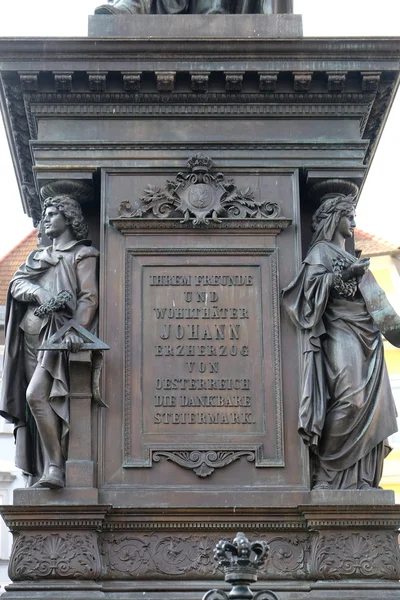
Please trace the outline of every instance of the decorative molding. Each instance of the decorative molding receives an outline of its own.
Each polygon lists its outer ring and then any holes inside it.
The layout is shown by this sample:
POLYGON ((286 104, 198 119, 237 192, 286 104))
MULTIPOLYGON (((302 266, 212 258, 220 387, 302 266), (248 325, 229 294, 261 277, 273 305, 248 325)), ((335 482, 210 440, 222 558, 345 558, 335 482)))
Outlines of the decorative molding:
POLYGON ((268 543, 270 550, 269 560, 265 566, 260 572, 260 579, 282 579, 287 578, 306 579, 308 576, 308 569, 311 550, 311 542, 310 535, 305 535, 301 534, 293 535, 289 534, 284 536, 280 535, 272 537, 268 537, 268 543))
POLYGON ((104 93, 106 90, 107 76, 107 72, 92 72, 88 71, 89 88, 91 92, 100 93, 104 93))
MULTIPOLYGON (((131 104, 126 102, 113 104, 111 100, 107 103, 93 103, 93 95, 87 105, 82 100, 74 103, 37 104, 33 102, 30 106, 30 110, 35 118, 56 117, 60 118, 74 116, 87 116, 89 110, 92 116, 116 118, 142 116, 228 116, 233 119, 237 119, 265 117, 291 117, 308 118, 337 117, 364 118, 370 108, 367 103, 352 104, 344 102, 342 105, 331 102, 313 104, 311 98, 308 105, 305 97, 301 99, 302 103, 290 103, 290 99, 286 97, 283 103, 275 102, 269 96, 269 102, 265 103, 265 95, 259 100, 252 99, 249 104, 245 102, 239 104, 234 100, 229 99, 229 95, 223 94, 225 98, 210 102, 201 101, 209 94, 205 94, 197 99, 196 103, 192 100, 187 103, 183 100, 181 102, 175 93, 173 97, 173 102, 168 103, 162 102, 158 97, 155 103, 153 98, 147 102, 143 100, 137 101, 133 98, 131 104)), ((300 91, 298 95, 305 96, 300 91)), ((164 98, 170 98, 169 94, 164 98)))
POLYGON ((191 88, 194 93, 204 94, 208 92, 209 72, 207 71, 194 71, 190 72, 191 82, 191 88))
MULTIPOLYGON (((94 142, 72 142, 68 145, 64 142, 48 142, 37 141, 31 142, 31 147, 34 151, 38 150, 47 152, 60 151, 96 151, 100 150, 123 151, 154 151, 167 150, 175 152, 183 151, 187 153, 191 151, 212 151, 216 152, 225 151, 256 151, 269 152, 294 151, 298 152, 311 151, 328 151, 335 152, 343 150, 361 152, 367 150, 369 142, 365 139, 360 142, 342 141, 335 142, 315 141, 280 142, 268 141, 264 143, 260 142, 239 143, 234 141, 221 143, 217 142, 203 142, 189 141, 185 143, 179 142, 135 142, 114 142, 110 143, 94 142)), ((253 172, 250 167, 247 172, 253 172)))
POLYGON ((176 464, 184 468, 193 470, 196 475, 202 478, 209 476, 217 469, 223 468, 245 456, 249 462, 255 462, 255 453, 247 451, 229 451, 207 450, 202 450, 182 451, 174 450, 172 451, 157 451, 153 452, 152 457, 153 461, 158 462, 163 458, 176 464))
POLYGON ((264 36, 248 38, 231 37, 223 40, 214 38, 192 38, 187 45, 187 36, 180 38, 153 38, 150 44, 148 38, 92 38, 88 37, 76 38, 49 38, 44 47, 42 39, 22 38, 17 45, 14 39, 0 39, 0 53, 5 61, 37 61, 61 59, 65 61, 95 61, 99 60, 128 63, 138 59, 147 60, 161 59, 171 61, 190 62, 195 57, 199 60, 228 61, 254 59, 261 61, 269 61, 273 58, 279 65, 281 71, 284 64, 296 62, 300 64, 299 70, 304 70, 311 61, 315 66, 315 71, 322 71, 326 62, 343 62, 355 69, 360 68, 360 63, 378 63, 391 64, 393 70, 397 69, 400 45, 397 39, 389 38, 347 38, 344 44, 342 38, 269 38, 264 36))
POLYGON ((379 88, 367 119, 365 119, 362 137, 371 141, 365 158, 365 163, 368 164, 374 153, 384 121, 386 117, 388 108, 392 100, 395 89, 395 83, 392 81, 385 81, 380 83, 379 88))
POLYGON ((125 91, 129 93, 136 93, 140 91, 141 79, 141 71, 132 71, 130 72, 122 72, 123 82, 125 91))
POLYGON ((148 256, 197 256, 211 254, 209 255, 228 256, 238 256, 239 253, 242 256, 264 256, 273 254, 276 248, 259 248, 261 247, 252 248, 246 247, 239 250, 237 247, 233 248, 214 248, 190 248, 185 247, 179 248, 174 247, 172 248, 129 248, 128 253, 133 255, 148 256))
POLYGON ((99 578, 101 574, 101 565, 100 556, 97 545, 97 533, 91 532, 62 532, 58 533, 44 533, 35 534, 15 533, 9 568, 10 576, 13 581, 52 579, 61 579, 65 578, 93 580, 99 578))
POLYGON ((175 83, 176 71, 156 71, 155 74, 157 82, 157 88, 159 92, 173 92, 175 83))
POLYGON ((119 211, 121 219, 126 218, 139 219, 151 212, 152 218, 161 219, 173 218, 182 215, 182 223, 190 222, 195 226, 204 226, 209 225, 210 221, 219 222, 221 217, 232 219, 274 219, 281 216, 278 205, 264 200, 254 199, 254 192, 248 187, 240 191, 231 179, 227 180, 221 172, 212 175, 213 161, 208 157, 200 153, 187 160, 188 174, 178 173, 174 181, 168 181, 163 188, 150 185, 144 190, 144 195, 139 198, 139 205, 133 204, 126 200, 120 202, 119 211))
POLYGON ((59 93, 68 93, 72 92, 72 80, 73 72, 53 72, 56 92, 59 93))
MULTIPOLYGON (((123 406, 124 440, 124 451, 123 468, 135 468, 152 467, 152 461, 163 457, 175 461, 178 454, 182 467, 193 469, 200 467, 203 471, 205 449, 202 445, 179 443, 173 449, 170 444, 143 444, 140 456, 132 456, 132 344, 131 340, 132 322, 132 278, 133 266, 139 256, 160 256, 167 255, 200 256, 205 254, 221 256, 264 256, 268 255, 271 262, 272 316, 274 334, 273 353, 274 401, 276 443, 275 457, 265 457, 263 444, 247 444, 243 442, 232 444, 213 444, 212 450, 217 453, 233 455, 240 453, 255 455, 255 468, 272 468, 285 466, 284 456, 280 351, 278 274, 277 253, 275 247, 251 248, 239 249, 226 247, 220 248, 173 248, 169 249, 159 248, 128 248, 126 252, 125 265, 125 347, 124 362, 125 366, 124 383, 125 388, 123 406), (191 462, 195 460, 200 461, 198 467, 191 462), (198 454, 198 458, 190 455, 192 452, 198 454)), ((158 228, 158 224, 167 224, 169 220, 156 221, 152 219, 143 223, 151 223, 158 228)), ((267 223, 267 220, 242 220, 248 223, 267 223)), ((110 221, 115 225, 125 221, 121 219, 110 221)), ((221 224, 214 224, 220 230, 221 224)), ((280 231, 276 228, 275 235, 280 231)), ((286 226, 291 222, 286 220, 286 226)), ((247 459, 252 462, 252 457, 247 459)), ((274 224, 277 220, 271 220, 274 224)), ((215 469, 215 465, 209 465, 215 469)))
POLYGON ((218 538, 219 534, 215 534, 211 537, 206 535, 153 533, 154 534, 126 533, 128 534, 107 535, 103 536, 100 543, 100 550, 106 572, 109 577, 121 579, 144 578, 159 579, 166 576, 172 578, 184 576, 199 579, 206 577, 214 579, 218 577, 218 571, 212 560, 212 549, 218 538))
MULTIPOLYGON (((37 140, 38 134, 37 120, 33 115, 30 109, 30 100, 32 94, 28 93, 23 94, 23 98, 25 110, 28 126, 30 138, 29 143, 33 140, 37 140)), ((33 166, 32 169, 33 171, 33 166)))
MULTIPOLYGON (((265 514, 260 515, 260 521, 256 522, 249 520, 232 520, 232 512, 230 508, 230 515, 227 521, 222 520, 218 521, 210 520, 207 515, 203 520, 198 522, 192 519, 190 522, 186 521, 180 521, 175 519, 173 527, 176 531, 190 532, 200 530, 204 531, 227 530, 236 530, 240 528, 247 530, 255 530, 259 536, 259 531, 264 531, 283 532, 287 530, 303 531, 307 529, 306 524, 299 521, 292 522, 285 520, 284 516, 279 520, 274 520, 269 523, 265 521, 265 514)), ((147 522, 140 521, 130 522, 123 521, 123 522, 114 521, 105 524, 102 530, 104 533, 111 532, 150 531, 169 529, 172 523, 167 521, 157 522, 153 517, 152 520, 147 522)))
POLYGON ((225 89, 227 93, 240 93, 242 90, 243 81, 244 73, 243 71, 233 71, 231 72, 225 72, 225 89))
POLYGON ((310 88, 313 74, 309 72, 293 72, 293 83, 295 92, 308 92, 310 88))
POLYGON ((19 519, 13 519, 7 518, 6 523, 11 532, 17 532, 26 529, 94 529, 100 529, 104 520, 76 519, 48 520, 34 520, 34 521, 19 519))
MULTIPOLYGON (((270 549, 268 562, 260 569, 259 580, 308 579, 310 548, 309 535, 290 533, 271 536, 271 525, 248 523, 229 522, 216 524, 219 531, 195 534, 188 532, 153 532, 159 527, 152 528, 150 522, 145 525, 149 532, 129 531, 130 524, 113 523, 109 533, 103 532, 100 541, 100 549, 106 577, 114 579, 151 578, 158 579, 163 576, 174 577, 185 576, 194 579, 205 578, 213 580, 220 578, 219 570, 212 559, 212 550, 220 538, 222 532, 244 529, 253 535, 266 540, 270 549), (117 532, 121 528, 126 531, 117 532)), ((217 529, 203 522, 201 529, 217 529)), ((282 522, 283 528, 288 529, 287 524, 282 522)), ((174 529, 181 524, 174 522, 174 529)), ((138 524, 141 530, 145 524, 138 524)))
MULTIPOLYGON (((87 90, 76 92, 71 96, 65 93, 58 93, 47 91, 33 92, 30 99, 37 109, 37 105, 77 105, 81 104, 88 105, 119 104, 124 105, 141 104, 161 104, 170 103, 171 99, 156 91, 133 93, 127 93, 121 91, 106 92, 99 97, 95 97, 87 90)), ((374 100, 376 93, 367 93, 359 91, 347 92, 343 94, 335 92, 308 92, 304 94, 295 93, 291 90, 285 89, 281 91, 277 90, 269 95, 267 104, 286 104, 285 108, 286 112, 292 104, 300 105, 309 103, 326 105, 337 104, 337 109, 348 107, 348 105, 368 104, 374 100)), ((265 103, 265 94, 258 92, 227 93, 223 92, 193 93, 186 91, 175 92, 173 101, 180 104, 184 103, 190 105, 201 104, 219 104, 234 103, 242 105, 265 103)))
POLYGON ((264 92, 275 93, 278 79, 278 72, 265 72, 261 71, 257 74, 259 74, 259 86, 260 92, 264 92))
POLYGON ((310 565, 311 575, 317 579, 333 580, 342 579, 363 579, 367 578, 396 580, 400 579, 400 553, 397 532, 380 532, 372 531, 360 532, 328 532, 320 535, 313 540, 310 565))
MULTIPOLYGON (((280 308, 278 270, 278 256, 277 249, 271 256, 271 275, 272 305, 273 334, 274 352, 274 363, 273 367, 274 379, 274 394, 275 416, 276 446, 276 459, 277 464, 284 465, 283 423, 282 388, 281 359, 281 355, 280 342, 281 338, 280 333, 280 308)), ((263 466, 265 461, 260 459, 256 461, 256 466, 263 466)))
POLYGON ((362 91, 369 93, 374 93, 378 91, 380 81, 381 77, 381 72, 371 72, 365 71, 367 72, 361 72, 362 80, 362 91))
POLYGON ((327 87, 329 92, 334 92, 343 93, 345 89, 346 85, 346 80, 347 72, 327 72, 327 87))
MULTIPOLYGON (((123 421, 123 462, 124 466, 128 462, 134 462, 132 455, 132 445, 131 441, 132 431, 132 351, 131 342, 132 320, 132 282, 133 262, 136 256, 132 253, 125 253, 125 279, 124 283, 125 291, 125 316, 124 343, 124 355, 123 359, 124 369, 124 379, 122 417, 123 421)), ((149 452, 143 459, 135 460, 142 466, 151 466, 149 452)))
POLYGON ((30 213, 34 226, 38 224, 41 218, 41 207, 39 197, 36 191, 35 182, 32 167, 32 158, 29 145, 30 139, 30 128, 28 123, 24 100, 21 87, 21 84, 9 83, 3 78, 2 80, 9 116, 19 168, 19 182, 24 198, 26 204, 29 208, 30 213))
POLYGON ((21 87, 22 92, 34 92, 38 91, 38 72, 35 73, 31 72, 19 72, 19 76, 21 87))

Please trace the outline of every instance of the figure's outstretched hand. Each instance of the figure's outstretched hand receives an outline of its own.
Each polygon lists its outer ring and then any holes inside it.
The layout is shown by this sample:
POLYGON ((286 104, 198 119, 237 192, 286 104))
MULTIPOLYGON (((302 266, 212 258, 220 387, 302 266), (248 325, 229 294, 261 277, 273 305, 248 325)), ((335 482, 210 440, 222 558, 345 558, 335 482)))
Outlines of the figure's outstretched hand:
POLYGON ((370 263, 370 258, 363 258, 358 260, 345 269, 344 269, 342 273, 342 277, 343 281, 347 281, 350 279, 355 278, 360 279, 365 273, 369 269, 370 263))
POLYGON ((84 340, 79 336, 75 334, 71 333, 67 333, 64 339, 64 341, 66 344, 69 351, 74 353, 79 352, 83 345, 84 344, 84 340))

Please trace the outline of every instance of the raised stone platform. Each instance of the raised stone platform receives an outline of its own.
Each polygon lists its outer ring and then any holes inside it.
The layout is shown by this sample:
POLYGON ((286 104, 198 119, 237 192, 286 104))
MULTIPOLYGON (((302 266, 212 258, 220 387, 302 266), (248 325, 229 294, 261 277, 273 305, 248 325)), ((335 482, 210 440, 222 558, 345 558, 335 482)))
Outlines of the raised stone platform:
POLYGON ((220 587, 224 581, 213 560, 213 549, 220 539, 231 539, 237 530, 243 531, 251 541, 264 540, 270 545, 269 559, 260 572, 258 583, 253 590, 271 589, 281 600, 332 600, 344 597, 348 600, 375 600, 378 595, 383 600, 398 600, 400 593, 400 560, 397 531, 400 521, 400 506, 318 506, 306 505, 293 508, 266 507, 262 509, 145 509, 114 508, 106 506, 46 506, 4 507, 1 512, 14 535, 14 545, 10 563, 10 574, 14 582, 3 596, 5 600, 67 599, 80 600, 137 600, 145 598, 149 600, 201 600, 202 595, 211 588, 220 587))
POLYGON ((277 14, 275 15, 180 15, 178 19, 173 15, 95 15, 89 17, 89 37, 121 37, 144 38, 166 38, 170 39, 186 37, 189 45, 192 38, 217 38, 221 39, 237 37, 246 38, 297 38, 303 35, 301 15, 285 14, 277 14))

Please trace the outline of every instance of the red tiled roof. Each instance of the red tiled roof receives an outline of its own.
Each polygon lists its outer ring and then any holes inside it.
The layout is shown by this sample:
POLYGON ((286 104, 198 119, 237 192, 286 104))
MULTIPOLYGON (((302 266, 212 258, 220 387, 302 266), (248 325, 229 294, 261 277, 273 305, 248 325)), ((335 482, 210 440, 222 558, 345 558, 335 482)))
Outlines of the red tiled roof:
POLYGON ((23 264, 28 256, 37 246, 37 230, 35 229, 30 233, 12 249, 0 260, 0 305, 5 305, 8 287, 11 280, 18 267, 23 264))
POLYGON ((354 232, 355 249, 362 251, 362 256, 372 256, 388 254, 392 254, 400 250, 399 246, 398 246, 362 230, 356 228, 354 232))

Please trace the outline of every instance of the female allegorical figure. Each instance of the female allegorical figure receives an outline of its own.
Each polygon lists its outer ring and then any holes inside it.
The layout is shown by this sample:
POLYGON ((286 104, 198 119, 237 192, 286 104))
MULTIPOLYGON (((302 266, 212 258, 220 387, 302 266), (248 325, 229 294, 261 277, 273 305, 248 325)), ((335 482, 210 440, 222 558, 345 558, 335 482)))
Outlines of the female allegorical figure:
POLYGON ((313 216, 312 226, 314 233, 308 254, 297 277, 283 292, 283 303, 292 321, 303 332, 303 386, 299 417, 299 434, 314 453, 313 489, 366 489, 378 487, 382 472, 384 458, 390 450, 385 440, 396 431, 396 410, 384 359, 381 332, 371 316, 374 312, 371 300, 374 296, 382 297, 382 292, 368 269, 369 259, 357 259, 345 250, 345 241, 352 236, 355 225, 353 198, 341 196, 327 198, 313 216))

